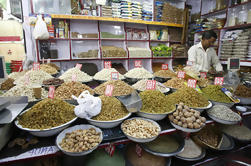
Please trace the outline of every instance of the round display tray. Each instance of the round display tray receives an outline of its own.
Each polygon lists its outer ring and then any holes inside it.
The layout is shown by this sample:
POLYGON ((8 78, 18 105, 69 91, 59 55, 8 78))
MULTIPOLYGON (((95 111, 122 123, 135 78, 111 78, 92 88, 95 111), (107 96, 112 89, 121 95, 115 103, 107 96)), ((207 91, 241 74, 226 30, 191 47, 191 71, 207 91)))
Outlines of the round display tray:
POLYGON ((137 112, 136 114, 139 116, 153 120, 158 121, 163 119, 168 115, 172 113, 176 110, 176 108, 172 111, 167 113, 159 114, 148 113, 142 112, 137 112))
POLYGON ((212 115, 210 115, 207 111, 207 114, 210 118, 216 122, 223 124, 232 125, 240 123, 241 119, 240 121, 229 121, 220 119, 212 115))
MULTIPOLYGON (((225 103, 217 102, 210 100, 211 101, 213 105, 224 105, 230 108, 233 106, 234 106, 235 103, 234 102, 232 103, 225 103)), ((237 103, 236 102, 236 104, 237 104, 237 103)))
POLYGON ((202 147, 202 151, 201 155, 195 158, 190 158, 182 157, 178 155, 175 155, 176 158, 187 161, 195 161, 200 160, 204 158, 206 154, 206 150, 203 148, 202 147))
POLYGON ((159 132, 158 135, 155 136, 151 138, 136 138, 128 135, 123 131, 122 127, 123 123, 121 125, 121 130, 127 138, 135 142, 141 143, 145 143, 150 142, 156 139, 159 135, 161 131, 161 129, 160 125, 156 122, 152 120, 144 118, 136 117, 135 118, 131 118, 127 120, 138 119, 140 119, 145 120, 151 122, 159 128, 159 132))
POLYGON ((240 104, 251 104, 251 97, 247 98, 249 97, 240 97, 238 96, 236 97, 240 99, 240 104))
POLYGON ((214 105, 209 101, 208 100, 209 103, 207 107, 191 107, 191 109, 198 110, 196 111, 203 112, 205 110, 209 109, 214 105))
POLYGON ((154 151, 148 148, 145 144, 141 144, 141 147, 146 151, 149 153, 150 153, 157 156, 164 157, 169 157, 174 156, 178 154, 184 150, 184 143, 185 145, 184 141, 183 137, 182 137, 176 133, 175 133, 171 134, 171 135, 176 138, 174 139, 177 140, 179 144, 179 146, 177 150, 173 152, 167 153, 162 153, 154 151))
POLYGON ((172 125, 174 127, 179 130, 186 132, 192 133, 193 132, 197 132, 201 130, 205 125, 205 123, 201 128, 195 129, 191 129, 182 127, 175 124, 170 121, 170 122, 172 125))
MULTIPOLYGON (((49 129, 41 129, 43 130, 37 129, 31 129, 22 127, 19 123, 17 119, 15 122, 15 124, 19 129, 30 132, 30 134, 35 135, 33 136, 43 137, 47 137, 55 135, 61 131, 66 128, 78 118, 76 116, 75 118, 66 123, 59 126, 54 127, 49 129)), ((19 115, 21 115, 26 112, 30 110, 31 109, 28 109, 26 110, 19 115)))
POLYGON ((227 139, 229 139, 227 140, 231 143, 230 144, 229 146, 222 146, 218 149, 223 151, 232 150, 233 149, 235 145, 234 140, 230 137, 229 137, 225 134, 223 133, 222 137, 223 135, 223 141, 227 139))
POLYGON ((56 144, 59 149, 64 153, 67 155, 72 156, 81 156, 86 155, 90 153, 96 149, 102 141, 103 139, 103 135, 102 130, 94 126, 90 125, 78 125, 71 127, 64 130, 57 136, 56 140, 56 144), (100 133, 101 140, 98 145, 94 147, 95 148, 86 151, 80 152, 68 152, 61 148, 60 143, 67 133, 71 133, 72 132, 80 129, 84 130, 85 129, 90 129, 88 128, 93 128, 97 131, 95 132, 100 132, 101 134, 100 133))
POLYGON ((88 122, 89 123, 95 126, 102 128, 112 128, 117 126, 121 123, 124 121, 122 120, 124 120, 131 116, 132 113, 127 113, 129 114, 124 117, 116 120, 108 121, 101 121, 90 119, 86 119, 88 122))

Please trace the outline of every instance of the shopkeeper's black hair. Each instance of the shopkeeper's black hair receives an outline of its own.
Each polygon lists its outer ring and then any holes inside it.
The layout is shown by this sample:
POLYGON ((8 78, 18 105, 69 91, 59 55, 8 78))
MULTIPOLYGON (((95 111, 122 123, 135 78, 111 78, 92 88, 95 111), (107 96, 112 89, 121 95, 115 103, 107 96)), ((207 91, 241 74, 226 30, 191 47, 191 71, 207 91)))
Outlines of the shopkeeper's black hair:
POLYGON ((211 37, 215 37, 213 38, 217 39, 217 34, 212 30, 208 30, 210 31, 203 32, 202 37, 202 39, 211 39, 211 37))

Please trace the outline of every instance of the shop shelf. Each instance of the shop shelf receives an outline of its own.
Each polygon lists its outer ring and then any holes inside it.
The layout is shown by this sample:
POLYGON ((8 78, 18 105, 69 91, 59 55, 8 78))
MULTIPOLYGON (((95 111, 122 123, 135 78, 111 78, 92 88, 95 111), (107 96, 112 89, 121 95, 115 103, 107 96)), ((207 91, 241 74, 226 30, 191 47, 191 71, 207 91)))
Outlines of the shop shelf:
POLYGON ((232 26, 221 28, 224 29, 229 30, 234 29, 247 28, 251 27, 251 23, 247 24, 244 24, 232 26))
POLYGON ((204 14, 200 15, 203 16, 215 15, 221 13, 226 12, 227 8, 226 6, 226 8, 215 11, 204 14))
POLYGON ((229 8, 233 8, 238 6, 245 5, 249 3, 251 3, 251 1, 249 0, 250 1, 246 2, 243 3, 230 6, 229 8))
POLYGON ((165 22, 147 21, 140 20, 126 19, 119 18, 105 17, 90 16, 76 15, 65 15, 57 14, 53 14, 50 16, 54 19, 71 19, 88 20, 106 21, 115 22, 119 22, 134 23, 139 24, 156 25, 164 26, 177 27, 181 27, 182 29, 183 25, 181 24, 169 23, 165 22))
POLYGON ((97 38, 72 38, 69 40, 78 40, 76 41, 83 40, 100 40, 97 38))

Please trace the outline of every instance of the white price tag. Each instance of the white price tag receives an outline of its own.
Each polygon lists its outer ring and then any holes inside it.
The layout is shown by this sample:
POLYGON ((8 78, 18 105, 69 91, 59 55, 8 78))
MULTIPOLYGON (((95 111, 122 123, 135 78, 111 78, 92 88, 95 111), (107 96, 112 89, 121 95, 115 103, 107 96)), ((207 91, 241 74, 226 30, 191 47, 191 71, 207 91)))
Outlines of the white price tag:
POLYGON ((105 95, 108 96, 112 96, 112 94, 114 87, 113 85, 107 85, 105 91, 105 95))
POLYGON ((215 77, 214 84, 215 85, 223 85, 224 81, 224 77, 215 77))
POLYGON ((33 70, 36 71, 40 70, 40 63, 38 63, 34 62, 33 65, 33 70))
POLYGON ((193 64, 193 62, 191 61, 187 61, 186 64, 188 66, 192 66, 193 64))
POLYGON ((82 64, 78 64, 77 62, 76 67, 76 69, 77 67, 80 71, 82 67, 82 64))
POLYGON ((156 86, 156 80, 147 80, 146 85, 146 89, 149 90, 155 90, 156 86))
POLYGON ((191 88, 196 88, 196 86, 197 80, 193 79, 188 79, 187 86, 191 88))
POLYGON ((162 64, 162 70, 168 70, 168 64, 162 64))
POLYGON ((185 72, 183 71, 179 71, 178 74, 178 78, 183 78, 184 80, 185 76, 185 72))
POLYGON ((142 61, 141 60, 138 60, 134 61, 134 66, 135 68, 140 67, 142 67, 142 61))
POLYGON ((205 72, 200 72, 200 78, 202 78, 206 79, 207 77, 207 73, 205 72))
POLYGON ((119 80, 119 73, 117 72, 112 72, 111 75, 111 80, 119 80))
POLYGON ((52 99, 54 98, 55 88, 54 86, 50 86, 49 88, 48 97, 52 99))
POLYGON ((106 69, 110 69, 112 65, 111 66, 111 61, 104 61, 104 68, 106 69))

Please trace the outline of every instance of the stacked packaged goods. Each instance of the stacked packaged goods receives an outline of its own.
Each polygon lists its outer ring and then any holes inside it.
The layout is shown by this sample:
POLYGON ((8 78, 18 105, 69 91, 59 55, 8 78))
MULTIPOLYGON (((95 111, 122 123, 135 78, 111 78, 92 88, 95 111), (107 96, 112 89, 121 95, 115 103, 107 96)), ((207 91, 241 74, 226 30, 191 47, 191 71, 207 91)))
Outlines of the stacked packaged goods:
POLYGON ((153 18, 152 14, 153 16, 153 11, 152 13, 153 9, 152 4, 148 2, 143 2, 142 15, 142 20, 147 21, 152 21, 152 16, 153 18))
POLYGON ((112 8, 112 17, 121 18, 121 4, 120 0, 117 1, 115 0, 111 2, 113 3, 111 4, 112 8))
POLYGON ((133 14, 132 9, 132 1, 130 0, 122 0, 121 3, 121 14, 122 18, 129 19, 133 18, 132 17, 132 12, 133 14))

